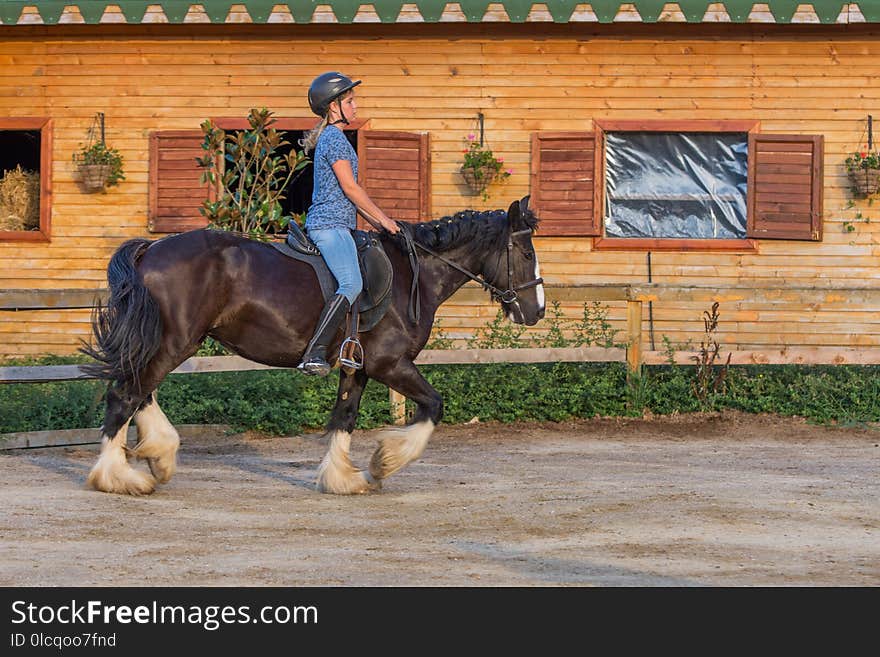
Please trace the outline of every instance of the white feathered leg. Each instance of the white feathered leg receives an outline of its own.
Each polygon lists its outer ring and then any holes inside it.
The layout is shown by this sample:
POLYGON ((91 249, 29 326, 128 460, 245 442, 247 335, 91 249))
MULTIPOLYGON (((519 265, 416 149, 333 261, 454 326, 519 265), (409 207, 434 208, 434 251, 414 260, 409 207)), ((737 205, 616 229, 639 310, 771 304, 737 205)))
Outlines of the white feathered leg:
POLYGON ((405 427, 388 429, 380 434, 379 446, 372 456, 369 471, 373 478, 378 481, 386 478, 406 465, 421 456, 435 427, 433 421, 427 420, 405 427))
POLYGON ((330 434, 330 445, 327 453, 319 466, 316 487, 320 492, 345 495, 366 493, 370 491, 371 486, 365 475, 352 464, 349 453, 351 435, 346 431, 336 430, 330 434))
POLYGON ((87 477, 87 484, 94 489, 105 492, 134 495, 143 495, 152 493, 155 487, 155 478, 148 473, 139 471, 131 467, 127 460, 125 449, 129 420, 122 426, 114 437, 103 436, 100 456, 87 477))
POLYGON ((167 483, 176 471, 177 461, 176 457, 180 444, 180 439, 178 433, 159 406, 154 392, 152 396, 152 402, 135 414, 134 418, 138 431, 138 444, 133 448, 134 455, 138 458, 147 460, 151 471, 158 483, 167 483))

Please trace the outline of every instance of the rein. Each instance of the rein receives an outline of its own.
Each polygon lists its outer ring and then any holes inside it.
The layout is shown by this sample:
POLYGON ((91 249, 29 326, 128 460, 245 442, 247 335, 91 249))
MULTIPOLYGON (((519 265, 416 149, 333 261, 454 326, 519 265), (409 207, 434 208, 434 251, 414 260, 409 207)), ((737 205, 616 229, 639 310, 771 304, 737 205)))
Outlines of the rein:
MULTIPOLYGON (((513 304, 518 306, 518 298, 517 291, 534 287, 543 283, 543 279, 539 277, 517 286, 512 285, 513 274, 511 257, 513 249, 513 238, 520 235, 530 233, 531 229, 525 229, 509 233, 506 249, 507 261, 507 290, 502 290, 488 282, 485 277, 474 273, 427 247, 415 241, 410 232, 409 224, 402 224, 408 227, 400 231, 404 237, 414 276, 410 299, 410 320, 413 321, 414 316, 412 311, 413 299, 418 299, 418 261, 414 247, 416 246, 431 255, 478 283, 485 289, 489 291, 494 298, 505 304, 513 304)), ((418 307, 416 306, 414 323, 418 321, 418 307)))

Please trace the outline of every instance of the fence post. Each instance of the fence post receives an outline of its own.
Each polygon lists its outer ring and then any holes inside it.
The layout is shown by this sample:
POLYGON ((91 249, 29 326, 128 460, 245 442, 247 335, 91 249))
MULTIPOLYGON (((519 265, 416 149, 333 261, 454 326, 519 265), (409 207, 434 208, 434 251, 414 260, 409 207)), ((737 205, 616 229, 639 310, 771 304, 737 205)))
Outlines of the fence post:
POLYGON ((637 301, 627 300, 627 358, 628 368, 630 372, 636 372, 641 364, 642 356, 642 301, 637 301))
POLYGON ((393 389, 389 388, 389 398, 391 415, 394 425, 405 425, 405 397, 393 389))

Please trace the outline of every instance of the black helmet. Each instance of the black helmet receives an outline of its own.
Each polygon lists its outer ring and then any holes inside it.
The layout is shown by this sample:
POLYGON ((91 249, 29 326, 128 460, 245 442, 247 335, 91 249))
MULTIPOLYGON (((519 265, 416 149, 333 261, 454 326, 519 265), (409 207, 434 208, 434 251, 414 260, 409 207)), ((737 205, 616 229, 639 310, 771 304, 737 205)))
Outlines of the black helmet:
POLYGON ((317 115, 324 117, 332 101, 361 83, 360 80, 354 81, 346 75, 336 72, 328 72, 320 75, 314 79, 309 88, 308 97, 311 110, 317 115))

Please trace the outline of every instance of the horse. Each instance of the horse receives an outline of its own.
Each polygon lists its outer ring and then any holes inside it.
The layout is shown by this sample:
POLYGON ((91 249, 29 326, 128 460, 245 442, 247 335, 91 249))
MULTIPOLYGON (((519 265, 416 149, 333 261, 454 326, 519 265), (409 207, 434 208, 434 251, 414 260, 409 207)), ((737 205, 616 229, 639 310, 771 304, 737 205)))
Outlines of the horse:
MULTIPOLYGON (((93 308, 91 341, 79 349, 95 361, 81 367, 94 377, 108 380, 100 453, 87 478, 87 485, 99 491, 144 496, 170 480, 176 470, 179 435, 159 406, 155 392, 162 380, 195 352, 208 335, 239 356, 267 365, 292 368, 299 364, 325 301, 312 267, 287 256, 268 243, 231 232, 206 228, 154 239, 134 238, 118 246, 107 266, 109 295, 105 306, 99 299, 93 308), (127 430, 132 418, 137 426, 137 442, 131 450, 126 446, 127 430), (128 456, 147 461, 149 472, 132 466, 128 456)), ((545 315, 545 300, 537 255, 531 239, 539 224, 525 197, 510 204, 508 210, 464 211, 432 221, 409 224, 400 222, 401 233, 375 232, 393 268, 392 299, 383 318, 371 330, 360 335, 365 358, 361 369, 341 367, 336 401, 326 426, 329 447, 317 470, 316 490, 336 494, 359 494, 378 490, 383 480, 421 456, 443 413, 443 398, 424 378, 413 363, 429 339, 438 307, 469 280, 478 281, 513 323, 534 325, 545 315), (415 403, 415 412, 405 426, 384 429, 366 471, 356 468, 350 457, 350 439, 356 423, 362 393, 370 378, 386 385, 415 403)), ((344 337, 341 330, 327 352, 334 355, 344 337)))

